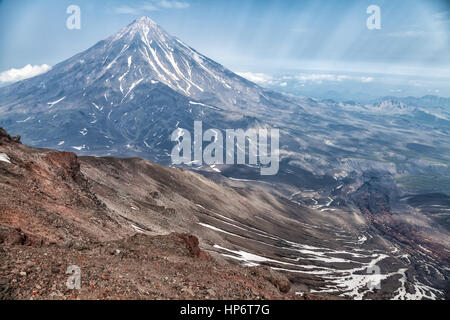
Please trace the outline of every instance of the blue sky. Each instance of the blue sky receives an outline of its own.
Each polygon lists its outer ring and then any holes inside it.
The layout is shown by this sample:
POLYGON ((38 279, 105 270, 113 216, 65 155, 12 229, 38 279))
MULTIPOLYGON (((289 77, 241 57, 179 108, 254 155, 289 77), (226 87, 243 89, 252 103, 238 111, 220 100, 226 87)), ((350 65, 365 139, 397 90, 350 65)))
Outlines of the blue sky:
MULTIPOLYGON (((445 94, 445 82, 450 83, 450 0, 303 0, 176 0, 121 1, 117 0, 0 0, 0 72, 15 68, 19 69, 29 64, 33 67, 45 64, 51 66, 87 48, 117 31, 139 16, 148 15, 169 32, 211 58, 238 72, 270 74, 294 73, 307 70, 317 73, 349 75, 353 73, 372 75, 378 73, 400 75, 413 81, 418 77, 425 77, 436 84, 439 92, 450 97, 450 86, 445 94), (81 30, 67 30, 66 25, 66 8, 73 3, 81 8, 81 30), (366 26, 367 15, 366 8, 373 3, 381 8, 381 30, 369 30, 366 26)), ((423 90, 436 90, 430 87, 423 90)))

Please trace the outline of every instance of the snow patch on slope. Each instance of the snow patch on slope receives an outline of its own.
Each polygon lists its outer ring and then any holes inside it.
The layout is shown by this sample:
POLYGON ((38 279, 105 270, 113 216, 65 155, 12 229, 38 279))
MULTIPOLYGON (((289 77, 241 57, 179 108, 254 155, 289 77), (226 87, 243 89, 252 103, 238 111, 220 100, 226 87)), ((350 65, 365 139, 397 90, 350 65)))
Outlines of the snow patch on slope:
POLYGON ((1 162, 5 162, 11 164, 10 158, 4 153, 0 153, 0 160, 1 162))

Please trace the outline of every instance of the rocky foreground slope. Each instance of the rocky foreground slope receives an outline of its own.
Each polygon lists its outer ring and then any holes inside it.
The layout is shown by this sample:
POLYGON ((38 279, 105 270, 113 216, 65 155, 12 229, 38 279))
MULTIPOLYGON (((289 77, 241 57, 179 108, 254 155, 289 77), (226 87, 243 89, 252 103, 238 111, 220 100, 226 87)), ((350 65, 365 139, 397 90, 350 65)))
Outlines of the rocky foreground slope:
MULTIPOLYGON (((84 244, 73 246, 50 244, 35 245, 31 244, 20 245, 21 239, 26 233, 2 227, 0 233, 19 240, 15 245, 7 244, 0 246, 1 262, 0 298, 5 299, 165 299, 293 299, 300 298, 289 292, 290 284, 286 278, 269 269, 259 267, 251 268, 219 264, 198 248, 198 241, 196 237, 183 234, 174 234, 159 236, 135 235, 121 240, 84 244), (66 274, 67 270, 74 265, 80 268, 81 289, 73 290, 65 284, 72 274, 66 274)), ((304 297, 316 299, 320 297, 312 295, 304 297)))
MULTIPOLYGON (((340 297, 358 299, 442 299, 448 295, 448 273, 445 242, 440 247, 428 245, 429 240, 420 242, 427 255, 416 249, 417 245, 402 240, 406 234, 404 230, 378 227, 385 220, 370 214, 362 215, 344 208, 330 207, 330 201, 317 204, 316 209, 303 205, 296 196, 286 198, 261 184, 216 177, 216 182, 189 170, 165 167, 140 159, 78 157, 73 153, 27 147, 19 142, 21 137, 12 137, 0 130, 0 296, 9 299, 90 298, 124 299, 133 298, 251 299, 256 298, 291 299, 340 297), (66 269, 74 264, 81 270, 81 290, 68 290, 66 269)), ((359 197, 371 204, 383 205, 380 201, 359 192, 359 197)))
POLYGON ((282 275, 266 267, 248 267, 217 262, 211 255, 200 249, 197 237, 187 234, 194 218, 190 202, 197 201, 207 206, 205 197, 215 195, 220 196, 221 187, 196 174, 186 171, 161 167, 139 159, 124 160, 87 158, 79 159, 72 153, 30 148, 20 143, 20 137, 11 137, 0 127, 0 299, 204 299, 316 299, 321 297, 314 295, 299 296, 292 293, 290 282, 282 275), (67 268, 74 265, 81 269, 81 290, 70 290, 65 283, 70 275, 66 274, 67 268), (134 185, 121 182, 124 176, 138 174, 143 180, 134 185), (106 175, 117 181, 117 186, 110 184, 102 184, 102 178, 106 179, 106 175), (146 168, 145 172, 132 172, 140 167, 146 168), (198 188, 199 194, 194 193, 189 188, 198 188), (209 187, 204 193, 200 192, 201 187, 209 187), (127 198, 127 192, 133 195, 133 199, 127 198), (174 207, 165 207, 169 202, 174 207))

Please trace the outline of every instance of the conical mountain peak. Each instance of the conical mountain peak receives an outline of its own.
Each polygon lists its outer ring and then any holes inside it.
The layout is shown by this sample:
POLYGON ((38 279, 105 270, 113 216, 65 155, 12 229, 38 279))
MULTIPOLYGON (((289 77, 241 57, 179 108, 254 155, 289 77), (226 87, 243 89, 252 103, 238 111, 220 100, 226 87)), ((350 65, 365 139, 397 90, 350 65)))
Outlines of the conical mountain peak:
POLYGON ((142 17, 137 19, 114 35, 108 39, 115 41, 120 39, 128 41, 135 39, 136 34, 139 37, 136 39, 148 39, 149 41, 154 38, 158 40, 162 38, 167 40, 167 39, 173 38, 155 22, 147 16, 142 17))
MULTIPOLYGON (((86 108, 101 112, 113 108, 131 105, 145 106, 151 97, 149 92, 165 86, 164 90, 169 97, 173 91, 191 101, 205 101, 206 108, 239 109, 238 102, 244 98, 248 101, 259 101, 259 88, 229 71, 221 65, 208 58, 167 32, 151 19, 145 16, 135 20, 115 34, 104 40, 100 41, 92 47, 57 65, 48 73, 34 78, 27 82, 29 87, 37 88, 36 93, 41 86, 51 87, 53 91, 33 102, 32 106, 53 106, 52 102, 58 102, 59 107, 78 104, 80 99, 86 108), (68 98, 71 93, 73 101, 68 98)), ((90 127, 90 122, 79 130, 90 127)), ((196 106, 200 104, 187 104, 196 106)))
POLYGON ((132 22, 129 26, 141 26, 156 27, 160 28, 159 27, 156 22, 155 23, 152 19, 147 16, 142 16, 142 17, 137 19, 132 22))

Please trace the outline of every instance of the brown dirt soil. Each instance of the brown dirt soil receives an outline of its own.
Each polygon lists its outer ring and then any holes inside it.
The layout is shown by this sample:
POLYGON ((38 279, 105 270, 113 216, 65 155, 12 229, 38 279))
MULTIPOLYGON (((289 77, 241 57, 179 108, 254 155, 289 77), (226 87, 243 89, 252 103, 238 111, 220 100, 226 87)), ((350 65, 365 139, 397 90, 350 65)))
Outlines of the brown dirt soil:
MULTIPOLYGON (((10 161, 0 163, 0 299, 321 299, 315 295, 298 296, 290 291, 290 282, 286 277, 265 267, 247 267, 217 261, 201 248, 201 241, 191 233, 199 230, 196 216, 200 213, 196 203, 226 207, 216 201, 229 202, 229 212, 235 212, 247 199, 230 189, 225 188, 189 171, 162 167, 140 159, 84 158, 82 162, 74 153, 32 148, 22 145, 19 137, 11 137, 0 127, 0 153, 6 154, 10 161), (70 275, 65 272, 73 264, 81 269, 81 290, 69 290, 65 283, 70 275), (221 200, 215 195, 222 192, 226 195, 221 200)), ((245 207, 249 214, 255 211, 254 207, 245 207)))
POLYGON ((198 240, 194 236, 183 234, 172 234, 164 236, 135 235, 124 240, 106 242, 80 247, 75 246, 63 247, 55 245, 32 246, 3 244, 0 248, 0 299, 183 299, 317 299, 321 297, 313 295, 297 296, 292 293, 286 293, 290 287, 289 281, 284 276, 260 267, 243 267, 235 265, 220 265, 197 247, 198 240), (72 265, 79 266, 81 273, 81 290, 70 290, 65 283, 71 275, 66 273, 67 268, 72 265))

